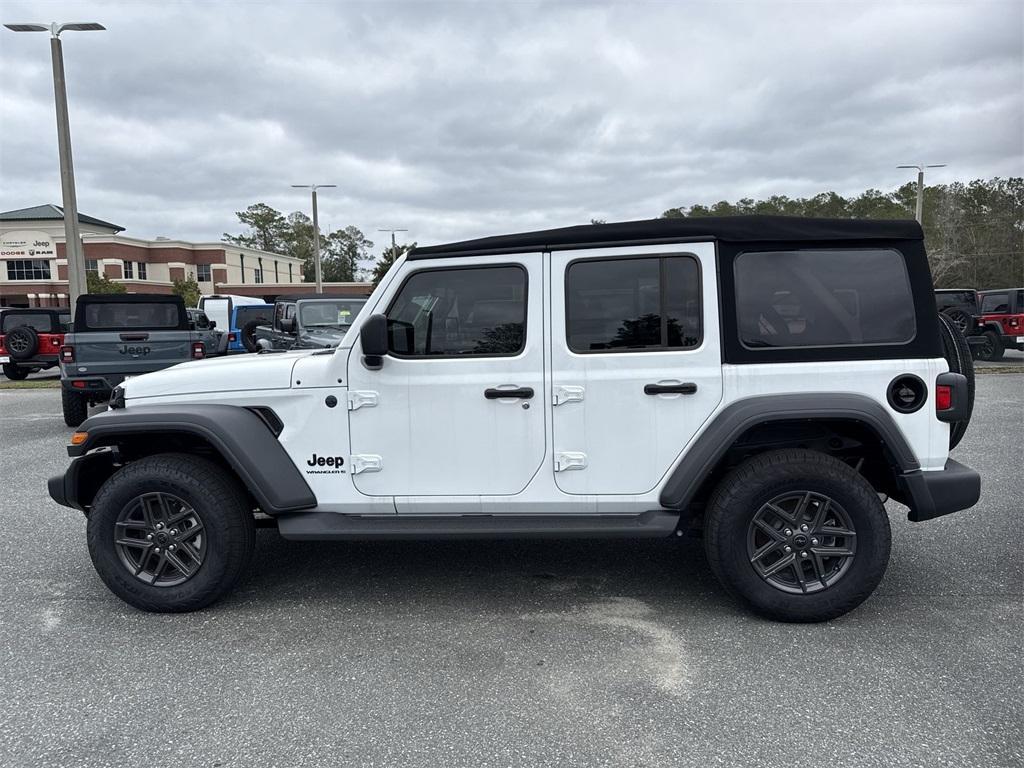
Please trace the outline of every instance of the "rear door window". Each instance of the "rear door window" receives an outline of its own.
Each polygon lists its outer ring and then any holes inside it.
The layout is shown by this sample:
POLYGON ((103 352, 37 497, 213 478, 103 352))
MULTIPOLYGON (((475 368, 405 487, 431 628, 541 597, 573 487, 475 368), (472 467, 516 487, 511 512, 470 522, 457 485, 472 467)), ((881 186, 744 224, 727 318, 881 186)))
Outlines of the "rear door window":
POLYGON ((566 335, 569 348, 576 353, 643 351, 692 348, 699 345, 701 334, 700 281, 697 261, 691 256, 674 256, 579 260, 569 264, 566 274, 566 335))
POLYGON ((741 342, 747 349, 899 344, 910 342, 916 335, 915 306, 903 257, 898 251, 887 249, 853 249, 744 252, 735 261, 736 304, 741 342))

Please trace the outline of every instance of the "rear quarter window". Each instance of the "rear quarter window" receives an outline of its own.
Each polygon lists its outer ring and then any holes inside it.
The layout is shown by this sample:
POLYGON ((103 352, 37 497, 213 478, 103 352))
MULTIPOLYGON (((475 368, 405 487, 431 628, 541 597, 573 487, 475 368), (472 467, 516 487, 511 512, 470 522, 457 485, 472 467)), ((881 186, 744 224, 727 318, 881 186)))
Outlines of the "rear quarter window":
POLYGON ((741 344, 749 349, 905 344, 913 340, 916 334, 915 305, 903 255, 892 249, 808 249, 802 250, 743 252, 735 261, 737 317, 741 344))
POLYGON ((27 326, 32 328, 39 333, 44 333, 59 332, 60 328, 54 328, 52 317, 46 314, 35 314, 25 313, 7 312, 2 315, 2 324, 0 328, 5 333, 18 326, 27 326))
POLYGON ((273 316, 274 306, 270 304, 263 306, 250 305, 236 308, 235 313, 236 327, 241 328, 247 323, 253 320, 271 320, 273 316))

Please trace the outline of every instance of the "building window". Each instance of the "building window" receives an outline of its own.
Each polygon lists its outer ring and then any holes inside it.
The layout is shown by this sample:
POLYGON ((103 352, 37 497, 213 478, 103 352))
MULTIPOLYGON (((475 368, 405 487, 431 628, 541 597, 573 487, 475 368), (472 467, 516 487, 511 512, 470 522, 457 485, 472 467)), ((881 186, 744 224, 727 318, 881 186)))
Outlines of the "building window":
POLYGON ((240 261, 241 283, 245 284, 245 270, 244 255, 240 254, 239 257, 240 261))
POLYGON ((138 272, 138 280, 147 280, 147 264, 143 262, 137 262, 138 272))
POLYGON ((124 279, 134 280, 134 267, 133 262, 126 260, 123 263, 123 275, 124 279))
POLYGON ((200 264, 196 266, 197 282, 212 282, 212 274, 211 265, 207 264, 200 264))
POLYGON ((85 262, 86 273, 91 272, 95 274, 99 273, 98 260, 88 259, 85 262))
POLYGON ((51 280, 51 274, 49 261, 45 260, 13 260, 7 262, 7 276, 9 280, 51 280))
POLYGON ((288 282, 291 283, 293 282, 293 264, 289 262, 288 267, 288 282))
POLYGON ((279 262, 275 260, 274 263, 275 283, 279 283, 279 262))

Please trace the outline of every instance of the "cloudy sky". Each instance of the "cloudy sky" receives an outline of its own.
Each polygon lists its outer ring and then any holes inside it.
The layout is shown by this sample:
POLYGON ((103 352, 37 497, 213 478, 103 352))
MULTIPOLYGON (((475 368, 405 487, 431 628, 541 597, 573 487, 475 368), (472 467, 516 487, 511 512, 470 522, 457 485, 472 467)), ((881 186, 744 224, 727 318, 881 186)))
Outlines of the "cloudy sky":
MULTIPOLYGON (((751 196, 894 188, 909 177, 896 164, 947 162, 930 182, 1024 174, 1024 2, 686 2, 649 4, 228 2, 88 3, 3 1, 0 21, 99 21, 108 31, 64 34, 79 210, 123 225, 129 235, 211 240, 240 229, 232 212, 260 200, 286 211, 308 208, 308 199, 292 183, 336 183, 321 195, 321 222, 331 229, 354 223, 382 245, 378 227, 403 227, 422 244, 550 226, 656 216, 669 207, 751 196)), ((61 200, 47 36, 0 31, 0 211, 61 200)))

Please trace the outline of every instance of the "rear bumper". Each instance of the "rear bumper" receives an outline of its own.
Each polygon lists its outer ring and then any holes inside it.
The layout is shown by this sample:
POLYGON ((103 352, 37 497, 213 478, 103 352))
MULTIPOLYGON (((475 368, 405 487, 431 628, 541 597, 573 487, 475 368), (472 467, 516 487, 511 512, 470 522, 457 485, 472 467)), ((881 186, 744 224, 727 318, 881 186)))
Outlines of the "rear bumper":
POLYGON ((918 470, 906 473, 900 477, 909 510, 908 518, 912 521, 920 522, 970 508, 979 501, 981 489, 981 478, 978 472, 952 459, 948 459, 943 470, 925 472, 918 470))
POLYGON ((104 393, 108 395, 113 389, 124 381, 124 375, 106 375, 100 376, 76 375, 68 376, 62 372, 61 386, 65 389, 84 394, 98 395, 104 393), (76 387, 74 382, 85 382, 76 387))
POLYGON ((1016 334, 1002 334, 1001 339, 1004 348, 1024 350, 1024 335, 1014 333, 1016 334))

